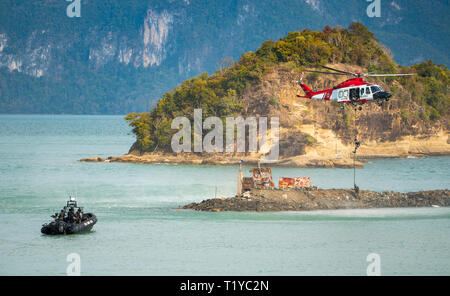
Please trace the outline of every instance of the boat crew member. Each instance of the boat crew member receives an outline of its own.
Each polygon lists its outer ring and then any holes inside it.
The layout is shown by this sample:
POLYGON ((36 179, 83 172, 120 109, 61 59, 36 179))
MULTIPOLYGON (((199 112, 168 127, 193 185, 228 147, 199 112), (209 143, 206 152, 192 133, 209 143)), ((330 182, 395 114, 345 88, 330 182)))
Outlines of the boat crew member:
POLYGON ((83 214, 81 210, 81 209, 80 207, 77 211, 76 216, 77 223, 81 223, 82 221, 83 214))
POLYGON ((74 211, 74 208, 70 208, 70 209, 67 216, 67 222, 69 223, 73 223, 76 219, 74 211))
POLYGON ((57 218, 55 219, 58 221, 64 221, 65 211, 63 210, 61 210, 57 218))

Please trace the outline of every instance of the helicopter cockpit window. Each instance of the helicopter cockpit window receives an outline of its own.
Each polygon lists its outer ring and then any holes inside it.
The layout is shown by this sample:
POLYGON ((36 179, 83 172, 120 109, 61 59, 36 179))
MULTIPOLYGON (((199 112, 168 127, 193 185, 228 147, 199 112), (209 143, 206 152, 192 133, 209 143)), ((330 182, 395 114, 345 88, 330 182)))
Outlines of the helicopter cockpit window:
POLYGON ((372 93, 377 93, 375 92, 381 91, 379 87, 377 86, 371 86, 372 93))
POLYGON ((343 96, 343 91, 339 91, 338 96, 340 98, 344 97, 343 96))
POLYGON ((362 88, 360 90, 360 95, 363 96, 365 92, 365 90, 366 89, 362 88))
POLYGON ((366 87, 366 92, 368 95, 372 92, 370 92, 370 88, 368 87, 366 87))

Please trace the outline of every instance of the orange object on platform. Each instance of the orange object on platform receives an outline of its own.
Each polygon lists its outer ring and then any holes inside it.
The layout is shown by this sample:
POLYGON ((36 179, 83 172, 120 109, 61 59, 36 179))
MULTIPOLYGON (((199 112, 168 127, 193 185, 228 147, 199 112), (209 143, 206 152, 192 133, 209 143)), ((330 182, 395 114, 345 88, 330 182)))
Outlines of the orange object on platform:
POLYGON ((252 173, 253 181, 256 186, 260 185, 264 186, 266 184, 270 187, 274 187, 274 184, 272 176, 271 168, 254 168, 253 170, 252 168, 252 173))
POLYGON ((299 177, 295 178, 295 186, 293 187, 298 188, 311 187, 311 181, 309 177, 299 177))
POLYGON ((280 189, 285 188, 300 188, 311 187, 311 181, 309 177, 298 177, 294 178, 280 177, 279 180, 279 187, 280 189))
POLYGON ((295 179, 291 178, 281 177, 279 179, 279 188, 294 188, 295 184, 295 179))

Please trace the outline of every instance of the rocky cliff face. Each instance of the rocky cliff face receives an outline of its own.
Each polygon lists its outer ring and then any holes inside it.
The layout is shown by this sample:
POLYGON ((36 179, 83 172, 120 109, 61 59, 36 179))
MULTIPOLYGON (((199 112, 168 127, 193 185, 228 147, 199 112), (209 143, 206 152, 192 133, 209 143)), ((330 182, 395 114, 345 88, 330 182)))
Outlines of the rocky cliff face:
MULTIPOLYGON (((11 71, 15 71, 35 77, 47 76, 57 78, 61 73, 52 71, 62 62, 61 66, 65 66, 64 58, 78 58, 68 55, 61 59, 60 54, 71 49, 75 51, 82 51, 84 55, 83 60, 78 60, 80 68, 86 66, 92 70, 97 71, 110 63, 114 63, 133 66, 135 69, 157 67, 166 59, 168 49, 174 46, 174 39, 172 35, 174 16, 166 10, 158 11, 150 8, 145 11, 145 15, 133 33, 114 30, 106 30, 97 26, 90 27, 84 32, 70 32, 66 35, 58 33, 56 28, 50 27, 46 29, 32 31, 29 36, 21 36, 25 44, 21 46, 15 44, 11 45, 11 36, 6 32, 0 32, 0 67, 4 67, 11 71)), ((63 71, 71 71, 66 67, 63 71)))

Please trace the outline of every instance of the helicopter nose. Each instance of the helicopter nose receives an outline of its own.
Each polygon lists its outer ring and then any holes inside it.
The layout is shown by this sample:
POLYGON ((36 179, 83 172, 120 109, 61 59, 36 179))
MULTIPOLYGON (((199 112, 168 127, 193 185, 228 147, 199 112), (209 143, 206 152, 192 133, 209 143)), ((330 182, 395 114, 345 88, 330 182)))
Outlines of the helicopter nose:
POLYGON ((384 100, 382 99, 387 100, 392 97, 392 94, 388 92, 384 91, 379 91, 381 92, 378 92, 374 94, 374 98, 378 100, 378 99, 382 100, 384 100))

